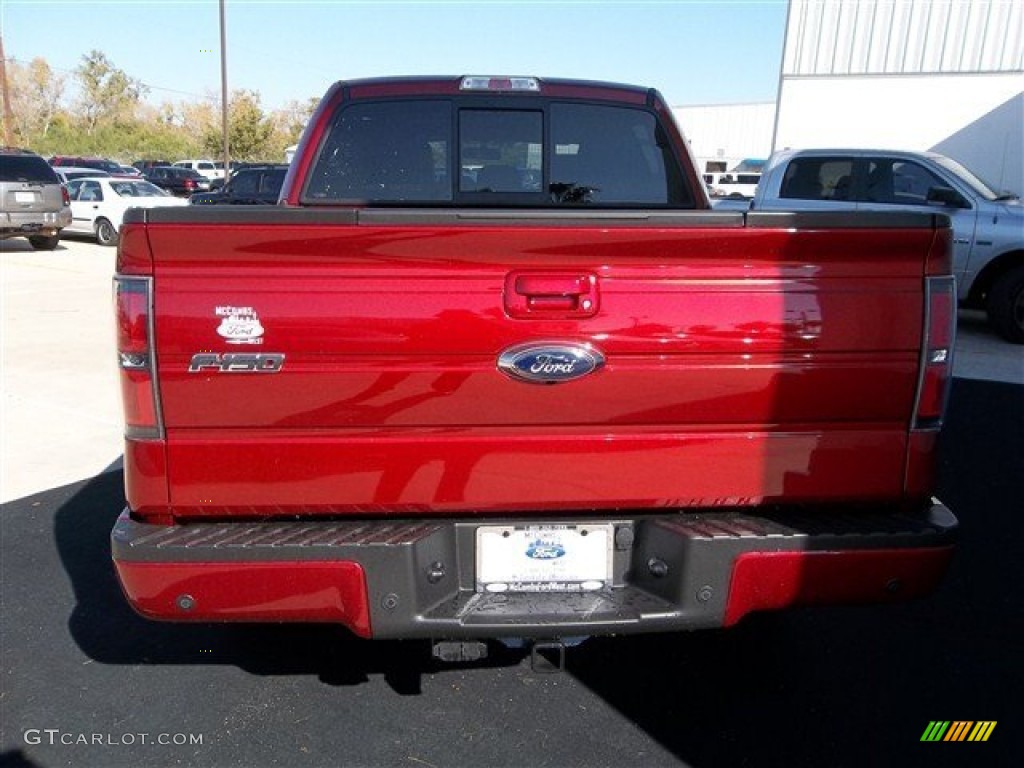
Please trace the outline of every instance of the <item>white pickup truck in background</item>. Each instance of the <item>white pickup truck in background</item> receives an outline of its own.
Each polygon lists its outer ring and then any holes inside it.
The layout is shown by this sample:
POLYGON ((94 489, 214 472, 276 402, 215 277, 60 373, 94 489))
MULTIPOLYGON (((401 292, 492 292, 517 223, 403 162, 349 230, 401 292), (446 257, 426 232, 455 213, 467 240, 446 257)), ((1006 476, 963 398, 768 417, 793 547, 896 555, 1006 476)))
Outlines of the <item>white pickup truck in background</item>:
POLYGON ((754 196, 761 174, 756 172, 730 172, 722 173, 705 173, 703 178, 708 189, 709 198, 724 198, 741 199, 747 201, 754 196))
POLYGON ((225 170, 211 160, 199 159, 191 159, 173 163, 174 167, 183 167, 196 171, 206 178, 212 181, 225 178, 225 170))
POLYGON ((942 212, 950 217, 954 232, 954 271, 958 284, 958 296, 961 306, 986 310, 991 324, 1006 340, 1024 345, 1024 207, 1017 195, 999 192, 952 159, 934 153, 867 149, 783 150, 771 155, 752 201, 729 200, 713 201, 717 209, 786 210, 805 211, 854 210, 877 211, 900 209, 942 212))

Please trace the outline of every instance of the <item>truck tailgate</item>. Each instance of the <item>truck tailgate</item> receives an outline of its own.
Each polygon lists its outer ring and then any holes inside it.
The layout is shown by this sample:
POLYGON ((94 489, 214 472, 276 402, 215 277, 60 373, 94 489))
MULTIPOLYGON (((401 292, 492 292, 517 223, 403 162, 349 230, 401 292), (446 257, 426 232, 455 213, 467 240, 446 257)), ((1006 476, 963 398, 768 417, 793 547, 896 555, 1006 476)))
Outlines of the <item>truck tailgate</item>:
POLYGON ((690 506, 739 506, 767 501, 898 498, 903 492, 909 421, 917 385, 922 327, 922 275, 934 231, 919 217, 707 214, 608 217, 605 226, 564 217, 399 210, 321 213, 262 210, 243 227, 207 219, 149 224, 148 237, 154 258, 157 356, 171 506, 178 516, 314 515, 527 512, 690 506), (605 365, 584 378, 546 386, 513 379, 496 366, 502 351, 535 341, 588 346, 603 355, 605 365), (231 353, 271 362, 255 371, 194 364, 196 355, 221 361, 231 353), (564 284, 582 286, 589 305, 558 293, 564 284), (519 287, 553 285, 536 296, 519 296, 519 287))

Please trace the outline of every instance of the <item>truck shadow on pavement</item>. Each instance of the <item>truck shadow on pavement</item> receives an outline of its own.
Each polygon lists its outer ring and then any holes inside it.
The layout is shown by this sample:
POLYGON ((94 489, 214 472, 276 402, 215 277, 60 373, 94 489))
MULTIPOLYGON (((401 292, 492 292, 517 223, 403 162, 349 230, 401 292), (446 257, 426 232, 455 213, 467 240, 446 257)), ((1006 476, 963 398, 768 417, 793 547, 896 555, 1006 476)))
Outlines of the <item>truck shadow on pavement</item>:
MULTIPOLYGON (((154 622, 137 615, 128 605, 119 587, 111 560, 109 534, 124 504, 122 472, 109 472, 87 482, 55 512, 55 537, 59 555, 74 590, 75 602, 69 621, 70 632, 79 649, 93 660, 108 664, 135 665, 139 664, 174 665, 231 664, 257 675, 317 675, 324 684, 343 686, 367 682, 370 674, 380 674, 399 695, 419 694, 422 674, 445 668, 430 658, 426 642, 365 641, 334 625, 296 624, 181 624, 154 622)), ((468 666, 480 667, 511 666, 520 663, 524 654, 495 647, 488 659, 468 666)))
MULTIPOLYGON (((957 379, 941 451, 940 496, 961 519, 961 540, 951 571, 936 596, 909 604, 809 609, 749 617, 731 631, 594 639, 568 652, 567 673, 683 761, 696 766, 787 765, 1002 765, 1023 754, 1020 692, 1024 687, 1024 593, 1020 589, 1020 543, 1024 525, 1024 387, 957 379), (921 744, 921 735, 931 720, 993 720, 999 722, 988 744, 921 744)), ((257 675, 316 675, 325 684, 350 687, 380 674, 398 694, 419 694, 421 676, 445 668, 430 659, 424 642, 363 641, 333 626, 162 624, 139 618, 124 601, 111 566, 109 532, 123 504, 121 473, 111 472, 86 483, 55 511, 56 550, 75 592, 69 630, 77 646, 93 660, 108 664, 231 664, 257 675)), ((499 652, 476 667, 516 666, 523 662, 522 652, 499 652)))

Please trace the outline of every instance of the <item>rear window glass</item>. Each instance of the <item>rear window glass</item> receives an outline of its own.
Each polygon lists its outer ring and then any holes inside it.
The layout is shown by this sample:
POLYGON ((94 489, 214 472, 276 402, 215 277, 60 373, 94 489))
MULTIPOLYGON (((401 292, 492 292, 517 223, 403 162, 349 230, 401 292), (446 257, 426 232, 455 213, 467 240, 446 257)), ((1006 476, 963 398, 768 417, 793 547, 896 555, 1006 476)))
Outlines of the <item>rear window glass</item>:
POLYGON ((653 114, 637 109, 581 104, 554 104, 551 108, 552 153, 550 191, 555 202, 667 205, 684 202, 683 185, 674 160, 653 114))
POLYGON ((314 165, 303 196, 305 203, 396 204, 520 205, 534 207, 587 206, 692 206, 693 200, 656 115, 644 109, 583 103, 508 100, 508 104, 486 101, 428 99, 373 103, 354 103, 337 113, 314 165))
POLYGON ((146 181, 111 181, 111 187, 115 193, 122 197, 138 197, 167 196, 166 192, 158 187, 146 181))
POLYGON ((413 202, 448 201, 452 199, 452 188, 448 176, 448 158, 451 128, 451 105, 443 100, 355 104, 341 111, 334 123, 307 186, 306 195, 310 201, 413 202))
POLYGON ((0 181, 13 182, 59 183, 57 176, 51 167, 40 157, 33 156, 3 155, 0 161, 0 181))
POLYGON ((543 113, 539 111, 513 110, 487 110, 465 109, 460 111, 460 173, 459 188, 461 192, 496 193, 541 192, 543 180, 543 113))

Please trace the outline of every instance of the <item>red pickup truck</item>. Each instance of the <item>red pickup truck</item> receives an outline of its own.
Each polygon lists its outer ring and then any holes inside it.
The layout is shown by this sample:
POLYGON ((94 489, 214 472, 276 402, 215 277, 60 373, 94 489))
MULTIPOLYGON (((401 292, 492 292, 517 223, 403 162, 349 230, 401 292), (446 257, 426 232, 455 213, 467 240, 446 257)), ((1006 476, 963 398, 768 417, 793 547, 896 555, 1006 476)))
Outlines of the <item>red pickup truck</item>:
POLYGON ((448 659, 489 638, 543 639, 730 626, 748 613, 804 603, 895 600, 929 593, 939 581, 951 556, 957 521, 932 495, 935 449, 948 391, 955 318, 949 219, 922 213, 714 212, 668 108, 655 90, 594 82, 473 77, 342 81, 327 93, 307 128, 276 207, 166 208, 130 212, 122 231, 115 279, 119 358, 126 419, 126 507, 112 533, 113 560, 128 600, 143 616, 172 621, 336 622, 365 638, 433 638, 448 659))

